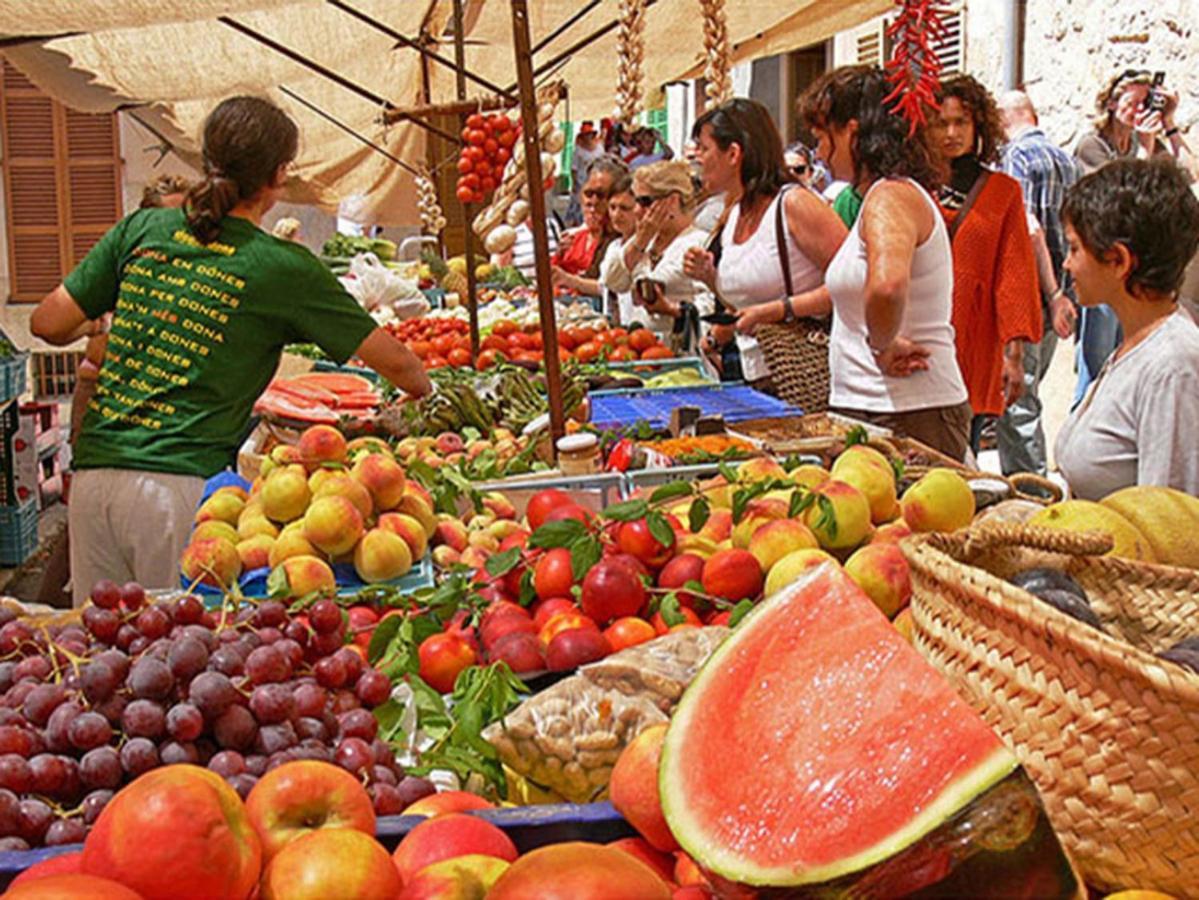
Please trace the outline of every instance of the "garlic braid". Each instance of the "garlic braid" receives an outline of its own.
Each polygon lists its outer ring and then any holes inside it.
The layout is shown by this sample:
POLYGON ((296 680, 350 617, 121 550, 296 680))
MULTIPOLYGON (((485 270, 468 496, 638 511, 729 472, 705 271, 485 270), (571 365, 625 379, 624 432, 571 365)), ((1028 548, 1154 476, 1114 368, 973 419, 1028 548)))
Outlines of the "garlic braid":
POLYGON ((703 15, 704 35, 704 43, 707 56, 704 71, 704 76, 707 82, 705 89, 707 108, 712 108, 730 97, 732 92, 730 72, 731 64, 731 56, 724 0, 699 0, 703 15))
POLYGON ((644 73, 643 64, 644 56, 645 0, 619 0, 619 26, 617 46, 618 58, 618 78, 616 90, 616 100, 615 119, 626 125, 632 124, 643 108, 644 88, 644 73))

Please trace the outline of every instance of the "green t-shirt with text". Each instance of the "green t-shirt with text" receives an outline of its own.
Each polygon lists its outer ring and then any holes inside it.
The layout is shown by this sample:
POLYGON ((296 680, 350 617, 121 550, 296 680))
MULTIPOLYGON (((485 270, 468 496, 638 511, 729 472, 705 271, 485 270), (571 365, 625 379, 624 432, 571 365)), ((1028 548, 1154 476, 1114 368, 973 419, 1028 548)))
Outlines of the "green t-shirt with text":
POLYGON ((74 454, 75 468, 122 468, 209 477, 232 462, 255 402, 275 373, 283 346, 295 342, 314 342, 339 363, 350 357, 376 324, 344 289, 332 273, 303 246, 271 236, 246 219, 226 216, 218 239, 205 247, 190 232, 180 209, 149 209, 135 212, 113 227, 64 281, 66 289, 90 319, 112 311, 113 320, 95 394, 88 407, 74 454))

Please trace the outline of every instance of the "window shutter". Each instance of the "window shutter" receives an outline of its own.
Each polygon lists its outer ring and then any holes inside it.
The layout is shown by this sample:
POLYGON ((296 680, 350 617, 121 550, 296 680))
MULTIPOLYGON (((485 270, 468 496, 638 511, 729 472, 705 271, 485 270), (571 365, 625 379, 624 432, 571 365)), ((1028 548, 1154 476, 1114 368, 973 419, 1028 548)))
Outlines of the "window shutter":
POLYGON ((3 172, 6 206, 11 300, 18 302, 36 302, 51 291, 111 226, 122 216, 121 169, 116 115, 75 113, 43 94, 15 68, 5 61, 0 79, 0 122, 4 145, 3 172))
POLYGON ((856 34, 855 39, 856 64, 874 66, 880 66, 884 63, 885 21, 881 21, 873 23, 856 34))
POLYGON ((965 19, 960 7, 943 15, 942 22, 945 28, 945 36, 932 47, 942 66, 942 75, 958 74, 965 70, 965 19))

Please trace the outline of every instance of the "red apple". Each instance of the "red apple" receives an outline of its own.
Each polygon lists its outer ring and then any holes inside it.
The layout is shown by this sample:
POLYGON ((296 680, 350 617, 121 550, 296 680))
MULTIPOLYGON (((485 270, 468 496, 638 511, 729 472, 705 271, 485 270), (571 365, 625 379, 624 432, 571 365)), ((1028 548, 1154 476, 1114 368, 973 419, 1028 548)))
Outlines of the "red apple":
POLYGON ((495 857, 510 862, 516 859, 518 853, 510 838, 498 827, 477 817, 463 813, 452 813, 431 818, 414 827, 400 842, 393 855, 393 860, 403 882, 408 882, 423 868, 443 860, 470 854, 478 854, 495 857))
POLYGON ((321 828, 350 828, 374 836, 376 820, 372 801, 360 781, 342 767, 320 761, 302 760, 287 763, 268 772, 260 778, 246 799, 246 810, 262 844, 264 859, 269 862, 286 844, 307 833, 321 828))
POLYGON ((270 862, 263 876, 260 895, 263 900, 328 900, 335 897, 352 897, 356 900, 394 900, 401 888, 400 877, 387 852, 373 837, 350 828, 327 828, 310 832, 289 843, 270 862))

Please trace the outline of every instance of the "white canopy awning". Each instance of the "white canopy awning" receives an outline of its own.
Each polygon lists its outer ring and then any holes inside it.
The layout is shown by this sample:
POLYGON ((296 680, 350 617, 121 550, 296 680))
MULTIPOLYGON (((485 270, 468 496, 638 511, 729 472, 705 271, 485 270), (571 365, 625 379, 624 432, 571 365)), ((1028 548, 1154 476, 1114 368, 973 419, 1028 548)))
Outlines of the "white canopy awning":
MULTIPOLYGON (((306 186, 295 199, 333 207, 341 197, 364 194, 376 220, 389 224, 416 221, 412 175, 315 111, 313 106, 413 166, 425 162, 425 131, 408 122, 385 127, 379 120, 385 102, 402 109, 424 104, 420 54, 327 0, 30 0, 0 0, 0 32, 6 57, 43 90, 73 108, 96 112, 134 106, 139 117, 171 140, 185 158, 196 153, 200 124, 218 100, 239 93, 267 94, 299 122, 303 139, 297 169, 306 186), (341 84, 247 34, 248 29, 344 80, 341 84)), ((815 43, 888 9, 890 0, 727 0, 726 9, 734 63, 815 43)), ((699 0, 656 0, 646 13, 646 83, 649 90, 702 72, 704 53, 699 0)), ((515 85, 511 8, 506 0, 465 0, 467 69, 503 87, 515 85)), ((616 28, 567 59, 551 76, 567 82, 573 117, 597 117, 613 113, 616 77, 616 28)), ((348 7, 452 60, 452 40, 445 30, 452 13, 452 0, 342 0, 348 7)), ((617 0, 604 0, 537 53, 536 64, 552 57, 617 18, 617 0)), ((534 45, 579 11, 581 0, 529 0, 530 22, 534 45)), ((454 72, 434 62, 427 66, 430 102, 450 102, 456 97, 454 72)), ((472 97, 486 92, 470 83, 472 97)))

